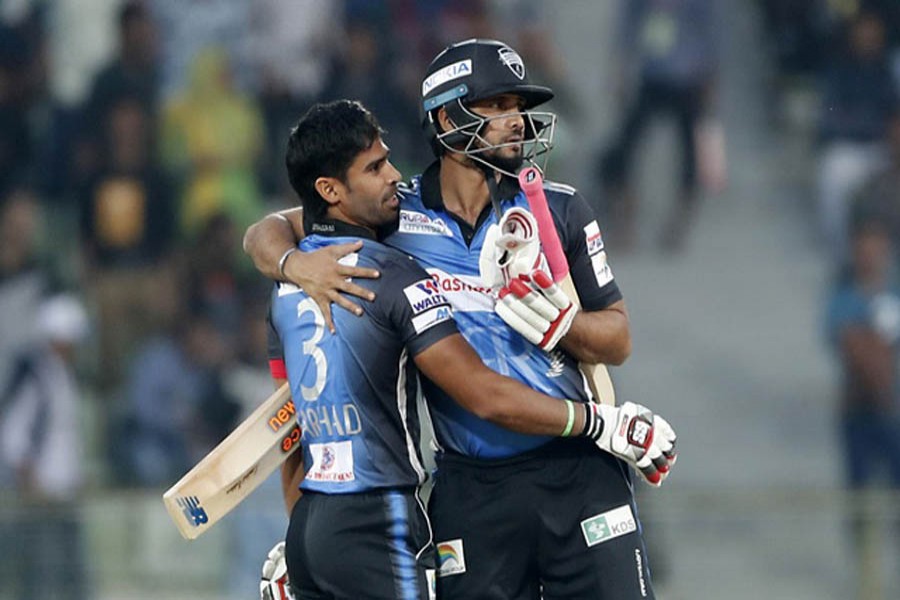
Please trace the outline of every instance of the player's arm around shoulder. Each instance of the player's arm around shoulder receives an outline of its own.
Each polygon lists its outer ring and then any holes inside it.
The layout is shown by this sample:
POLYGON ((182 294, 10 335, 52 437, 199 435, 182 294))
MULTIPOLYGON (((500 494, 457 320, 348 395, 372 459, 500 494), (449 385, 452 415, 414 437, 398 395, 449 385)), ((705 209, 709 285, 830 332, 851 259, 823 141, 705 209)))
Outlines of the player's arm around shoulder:
POLYGON ((243 240, 243 248, 261 274, 273 280, 289 282, 299 286, 314 300, 321 310, 330 331, 334 332, 331 304, 336 304, 357 315, 362 315, 362 309, 344 294, 370 301, 374 298, 371 291, 353 282, 352 278, 376 278, 380 275, 376 270, 347 265, 338 262, 345 256, 361 249, 362 242, 334 245, 311 252, 300 251, 296 245, 304 236, 302 207, 269 214, 250 226, 245 233, 243 240))
POLYGON ((564 203, 560 212, 564 215, 561 234, 573 281, 582 303, 582 309, 576 315, 569 330, 560 342, 560 346, 582 363, 620 365, 630 356, 632 345, 628 311, 609 264, 607 249, 594 211, 577 191, 567 186, 561 186, 561 191, 556 195, 558 202, 564 203))

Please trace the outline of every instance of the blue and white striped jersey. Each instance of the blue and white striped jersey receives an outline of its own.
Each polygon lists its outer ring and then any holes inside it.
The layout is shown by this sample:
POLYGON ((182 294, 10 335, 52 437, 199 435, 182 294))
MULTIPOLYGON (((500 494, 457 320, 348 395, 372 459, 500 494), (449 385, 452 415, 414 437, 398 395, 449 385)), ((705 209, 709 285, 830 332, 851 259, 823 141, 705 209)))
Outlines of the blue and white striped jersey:
MULTIPOLYGON (((452 307, 459 330, 490 368, 554 397, 587 400, 589 392, 573 358, 561 350, 546 354, 507 326, 493 310, 494 298, 481 282, 478 262, 487 227, 498 219, 488 206, 474 229, 458 220, 446 210, 440 196, 439 163, 434 163, 423 175, 413 178, 409 186, 401 190, 401 213, 397 228, 383 239, 385 243, 412 256, 426 269, 452 307)), ((605 250, 599 227, 591 209, 579 194, 568 186, 545 181, 545 192, 565 250, 574 282, 585 310, 599 310, 622 298, 607 262, 605 250)), ((445 449, 472 457, 493 458, 513 456, 540 446, 552 438, 512 432, 477 417, 461 407, 439 388, 423 377, 423 391, 428 402, 438 444, 445 449)), ((508 179, 500 188, 504 211, 513 206, 529 207, 515 180, 508 179)))
POLYGON ((379 270, 381 278, 356 282, 376 293, 375 301, 360 303, 366 314, 361 318, 333 305, 336 334, 327 331, 319 308, 299 287, 279 282, 273 290, 270 311, 270 359, 284 361, 302 433, 305 475, 300 489, 325 493, 355 493, 374 489, 416 486, 426 480, 419 448, 419 420, 416 404, 418 377, 412 358, 432 344, 457 332, 449 304, 425 271, 409 257, 373 240, 366 230, 335 221, 318 220, 310 230, 314 232, 299 244, 304 252, 367 237, 361 250, 343 260, 379 270))

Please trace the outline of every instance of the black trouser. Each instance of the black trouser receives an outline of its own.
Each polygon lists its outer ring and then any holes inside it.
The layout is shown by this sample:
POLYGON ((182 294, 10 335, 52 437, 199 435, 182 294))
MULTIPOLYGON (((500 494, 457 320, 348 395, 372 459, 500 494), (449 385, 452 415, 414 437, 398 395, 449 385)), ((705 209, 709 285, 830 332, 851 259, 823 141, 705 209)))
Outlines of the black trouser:
POLYGON ((429 600, 434 585, 435 557, 431 531, 424 509, 414 490, 388 490, 351 494, 324 494, 305 492, 293 509, 286 539, 286 557, 289 579, 298 600, 357 600, 362 598, 393 600, 429 600))
POLYGON ((654 598, 645 547, 632 492, 629 467, 586 440, 556 440, 538 450, 515 458, 496 461, 475 460, 448 454, 441 455, 429 506, 439 559, 438 594, 439 600, 530 600, 583 599, 626 600, 636 598, 654 598))

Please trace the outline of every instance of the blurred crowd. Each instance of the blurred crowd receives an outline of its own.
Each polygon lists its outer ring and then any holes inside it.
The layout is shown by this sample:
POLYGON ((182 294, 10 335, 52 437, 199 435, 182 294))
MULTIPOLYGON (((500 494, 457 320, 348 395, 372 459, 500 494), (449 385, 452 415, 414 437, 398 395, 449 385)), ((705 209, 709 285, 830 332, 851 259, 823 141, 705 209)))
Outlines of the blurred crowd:
POLYGON ((18 354, 33 343, 35 310, 43 296, 64 290, 77 291, 94 324, 77 361, 81 379, 97 400, 94 411, 102 454, 101 483, 116 485, 161 485, 172 481, 232 428, 243 412, 242 401, 258 401, 268 389, 242 390, 233 380, 239 365, 266 375, 264 319, 269 283, 253 272, 239 245, 244 228, 266 212, 295 204, 283 168, 283 146, 291 126, 316 100, 355 97, 374 110, 389 133, 393 159, 409 176, 429 151, 418 126, 418 81, 430 58, 449 42, 471 36, 503 37, 533 57, 542 78, 557 79, 556 52, 548 52, 540 3, 519 1, 357 0, 224 0, 189 2, 171 0, 6 2, 0 15, 0 226, 3 236, 0 282, 0 382, 8 380, 18 354))
MULTIPOLYGON (((418 92, 425 65, 446 44, 470 37, 496 37, 513 45, 524 57, 535 79, 557 90, 557 108, 584 117, 554 38, 548 3, 535 0, 7 0, 0 4, 0 423, 13 417, 27 430, 65 437, 67 429, 92 432, 84 475, 62 487, 43 481, 53 474, 36 475, 47 461, 23 459, 52 449, 3 436, 0 487, 60 501, 73 498, 79 486, 167 486, 216 444, 269 391, 264 318, 270 285, 253 271, 239 244, 245 227, 268 211, 294 205, 283 169, 283 147, 290 127, 312 102, 343 97, 361 99, 386 127, 393 160, 406 176, 422 170, 430 153, 418 126, 418 92), (21 382, 36 349, 62 342, 72 347, 55 375, 72 384, 62 422, 48 428, 41 417, 42 371, 31 371, 37 386, 27 394, 21 382)), ((862 418, 846 422, 852 484, 866 482, 873 418, 897 409, 897 351, 900 346, 900 291, 894 267, 900 243, 900 8, 898 0, 758 0, 773 70, 773 105, 799 85, 811 90, 818 102, 812 139, 817 165, 815 190, 823 252, 834 267, 835 289, 826 326, 846 375, 845 410, 862 418)), ((684 245, 701 196, 725 184, 724 163, 710 159, 710 130, 718 115, 721 39, 726 19, 713 0, 620 2, 620 70, 607 88, 621 95, 621 112, 610 140, 597 140, 593 177, 607 191, 599 205, 625 250, 635 217, 631 162, 645 121, 657 112, 671 114, 678 123, 681 160, 677 198, 661 242, 669 252, 684 245)), ((878 430, 880 440, 895 451, 894 476, 900 486, 900 437, 878 430)))

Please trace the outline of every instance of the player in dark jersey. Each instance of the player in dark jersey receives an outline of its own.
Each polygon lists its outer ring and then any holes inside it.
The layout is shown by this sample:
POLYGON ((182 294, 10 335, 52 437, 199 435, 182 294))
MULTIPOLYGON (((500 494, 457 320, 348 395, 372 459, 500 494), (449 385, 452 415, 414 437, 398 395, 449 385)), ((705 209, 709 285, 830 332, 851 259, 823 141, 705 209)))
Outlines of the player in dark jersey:
MULTIPOLYGON (((494 311, 495 301, 478 260, 494 252, 486 240, 499 218, 492 208, 492 198, 504 213, 527 206, 513 175, 525 159, 532 160, 551 146, 554 116, 529 110, 553 97, 549 89, 529 83, 522 59, 508 46, 491 40, 471 40, 449 47, 433 61, 423 82, 423 124, 439 160, 399 193, 401 213, 397 226, 383 241, 416 257, 451 303, 459 329, 490 367, 552 395, 580 400, 594 420, 584 431, 625 432, 644 408, 628 403, 616 408, 594 405, 577 370, 577 361, 620 364, 631 351, 625 303, 612 275, 598 225, 584 199, 571 187, 546 181, 545 190, 583 307, 573 318, 555 318, 551 328, 557 334, 538 340, 540 348, 525 341, 526 330, 513 331, 494 311)), ((441 560, 438 589, 443 598, 653 598, 648 564, 631 483, 630 463, 650 482, 659 484, 665 460, 658 470, 610 446, 506 431, 450 401, 438 387, 423 379, 440 450, 436 456, 438 467, 430 508, 441 560)), ((355 307, 339 291, 367 298, 371 287, 335 279, 372 276, 371 270, 343 265, 334 270, 327 264, 350 246, 327 253, 292 254, 281 277, 300 283, 323 304, 355 307)), ((248 231, 244 246, 264 273, 277 278, 276 263, 293 236, 303 231, 295 212, 267 219, 248 231)), ((661 431, 652 415, 633 432, 646 441, 661 431)))
MULTIPOLYGON (((285 551, 291 582, 300 598, 428 598, 435 566, 430 526, 416 494, 426 477, 419 449, 419 420, 416 411, 417 369, 478 417, 524 433, 543 436, 572 435, 588 430, 592 413, 570 401, 555 400, 487 368, 458 332, 447 297, 415 260, 375 240, 378 227, 397 221, 399 173, 393 168, 375 118, 358 103, 343 101, 313 107, 290 134, 287 161, 290 180, 305 208, 305 229, 311 233, 299 245, 306 252, 362 239, 362 246, 343 260, 380 271, 382 277, 361 283, 377 294, 364 308, 367 319, 358 319, 342 309, 335 310, 336 333, 327 333, 319 307, 300 287, 281 281, 273 290, 270 317, 270 362, 276 385, 289 378, 302 433, 303 453, 294 454, 283 469, 286 503, 293 508, 285 551)), ((671 445, 665 446, 654 447, 657 455, 671 445)), ((648 448, 636 447, 642 455, 648 448)))

